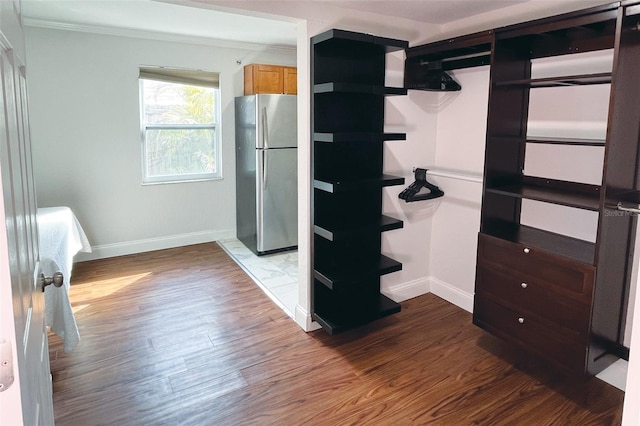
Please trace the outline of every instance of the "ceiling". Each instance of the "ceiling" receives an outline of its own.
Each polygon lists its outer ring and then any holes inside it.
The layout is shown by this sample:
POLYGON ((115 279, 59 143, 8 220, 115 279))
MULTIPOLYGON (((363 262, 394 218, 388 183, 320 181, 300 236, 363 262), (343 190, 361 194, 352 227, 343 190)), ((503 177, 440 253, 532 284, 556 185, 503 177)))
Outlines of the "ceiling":
POLYGON ((27 25, 83 30, 92 28, 101 32, 108 32, 113 29, 130 30, 169 34, 178 36, 219 39, 237 42, 257 43, 273 45, 296 45, 296 27, 294 23, 218 11, 190 6, 159 1, 145 0, 22 0, 22 12, 27 25))
POLYGON ((208 38, 275 45, 296 45, 296 28, 295 19, 276 20, 265 17, 265 11, 275 10, 294 18, 312 18, 319 8, 330 9, 334 12, 353 15, 353 11, 367 12, 435 24, 442 24, 513 5, 528 0, 190 0, 23 0, 22 5, 23 14, 28 25, 52 26, 61 28, 87 29, 91 28, 135 30, 189 37, 208 38), (247 16, 247 9, 263 12, 257 16, 247 16), (232 13, 234 8, 243 9, 242 14, 232 13))
POLYGON ((529 0, 394 0, 312 0, 316 3, 326 4, 359 11, 371 12, 387 16, 391 16, 433 24, 442 24, 510 6, 519 3, 523 3, 529 0))

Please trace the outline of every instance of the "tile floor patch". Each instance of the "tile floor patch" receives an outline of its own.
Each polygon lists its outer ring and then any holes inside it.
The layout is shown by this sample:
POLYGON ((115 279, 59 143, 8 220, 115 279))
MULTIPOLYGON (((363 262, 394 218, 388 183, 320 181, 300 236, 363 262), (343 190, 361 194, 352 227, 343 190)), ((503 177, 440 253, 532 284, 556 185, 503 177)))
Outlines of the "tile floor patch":
POLYGON ((261 256, 257 256, 240 241, 235 238, 217 241, 218 243, 232 258, 258 285, 289 317, 293 318, 297 301, 298 275, 298 251, 291 251, 261 256))

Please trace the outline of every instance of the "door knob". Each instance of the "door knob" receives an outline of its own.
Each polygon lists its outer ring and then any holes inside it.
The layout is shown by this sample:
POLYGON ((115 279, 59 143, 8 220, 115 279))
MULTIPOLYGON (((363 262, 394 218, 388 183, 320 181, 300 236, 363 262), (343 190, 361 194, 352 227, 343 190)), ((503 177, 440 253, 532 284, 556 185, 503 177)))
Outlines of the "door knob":
POLYGON ((43 273, 40 274, 40 279, 42 282, 42 290, 44 293, 46 286, 53 284, 56 287, 61 287, 63 284, 63 274, 60 272, 55 272, 52 277, 45 277, 43 273))

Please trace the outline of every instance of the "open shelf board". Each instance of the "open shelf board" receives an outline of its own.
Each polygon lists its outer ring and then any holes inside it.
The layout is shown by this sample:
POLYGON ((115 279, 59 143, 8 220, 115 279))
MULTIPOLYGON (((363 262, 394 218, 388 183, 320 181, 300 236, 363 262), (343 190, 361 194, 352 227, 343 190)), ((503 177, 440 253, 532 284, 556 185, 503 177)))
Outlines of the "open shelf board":
POLYGON ((328 181, 314 180, 314 188, 331 193, 335 193, 362 190, 369 190, 388 186, 403 185, 405 181, 404 177, 401 177, 383 174, 381 177, 370 179, 349 180, 335 181, 328 181))
POLYGON ((524 225, 515 225, 497 221, 487 221, 482 227, 481 232, 488 235, 506 240, 515 243, 537 248, 543 251, 567 257, 588 264, 593 264, 595 256, 595 244, 591 242, 524 225))
POLYGON ((532 137, 527 138, 526 142, 536 144, 547 144, 564 145, 587 146, 595 146, 604 147, 606 142, 605 140, 590 139, 578 138, 561 138, 539 137, 532 137))
POLYGON ((411 68, 417 66, 422 67, 433 61, 441 61, 443 70, 448 71, 463 68, 467 68, 485 65, 490 63, 492 41, 493 37, 493 29, 473 34, 443 40, 409 48, 406 53, 407 62, 411 68))
POLYGON ((361 271, 352 269, 340 270, 330 270, 324 271, 314 270, 314 277, 328 288, 333 290, 338 287, 354 283, 361 280, 365 277, 375 275, 380 276, 395 272, 402 270, 402 263, 381 254, 380 259, 375 270, 367 271, 361 271))
POLYGON ((388 216, 382 215, 377 222, 352 224, 344 222, 321 226, 317 224, 314 227, 314 233, 330 241, 336 241, 361 236, 367 236, 374 232, 382 232, 403 228, 403 221, 388 216))
POLYGON ((351 132, 329 133, 324 133, 316 132, 313 137, 316 142, 338 143, 345 142, 373 142, 397 140, 406 140, 406 133, 390 133, 368 132, 351 132))
POLYGON ((604 84, 611 83, 611 73, 596 73, 592 74, 587 74, 567 76, 550 77, 533 79, 522 79, 496 82, 495 87, 518 87, 527 86, 533 88, 555 87, 578 86, 585 85, 604 84))
POLYGON ((538 178, 526 177, 528 179, 520 184, 513 184, 495 187, 491 187, 487 186, 486 191, 492 193, 504 195, 519 198, 528 199, 587 210, 595 211, 599 211, 600 192, 597 186, 584 184, 551 180, 538 178))
POLYGON ((329 82, 327 83, 316 84, 313 86, 314 94, 341 93, 355 93, 375 95, 385 96, 386 95, 407 95, 407 89, 399 87, 389 87, 354 83, 338 82, 329 82))
POLYGON ((387 54, 388 53, 408 49, 408 42, 403 40, 399 40, 348 31, 337 29, 333 29, 313 37, 312 36, 311 41, 313 45, 329 45, 336 44, 338 45, 345 42, 358 42, 368 45, 372 44, 382 46, 387 54))
POLYGON ((376 306, 367 306, 366 311, 359 310, 354 307, 354 311, 350 310, 332 310, 330 306, 324 307, 325 311, 317 309, 312 315, 313 320, 319 323, 328 333, 332 335, 363 324, 400 312, 402 306, 380 293, 376 306))

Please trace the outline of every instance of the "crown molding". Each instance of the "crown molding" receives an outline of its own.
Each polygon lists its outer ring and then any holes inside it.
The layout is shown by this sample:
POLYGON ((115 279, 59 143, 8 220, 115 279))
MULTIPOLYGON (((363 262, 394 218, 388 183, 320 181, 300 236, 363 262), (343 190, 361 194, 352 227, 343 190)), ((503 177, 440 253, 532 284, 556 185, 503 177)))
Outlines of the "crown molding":
POLYGON ((28 27, 80 32, 91 33, 103 35, 117 36, 152 40, 220 47, 225 48, 277 53, 295 54, 297 49, 295 45, 272 45, 228 40, 204 37, 167 33, 135 29, 116 27, 82 24, 68 23, 30 18, 24 17, 24 25, 28 27))

